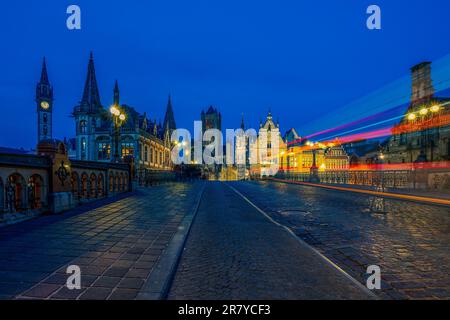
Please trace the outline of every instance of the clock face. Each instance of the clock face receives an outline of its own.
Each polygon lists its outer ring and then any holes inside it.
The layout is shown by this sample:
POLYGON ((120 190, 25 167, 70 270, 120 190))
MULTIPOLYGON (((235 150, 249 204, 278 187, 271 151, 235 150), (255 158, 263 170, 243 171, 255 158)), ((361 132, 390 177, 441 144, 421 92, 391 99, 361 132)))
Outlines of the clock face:
POLYGON ((41 105, 41 108, 45 110, 49 109, 49 103, 45 101, 42 101, 40 105, 41 105))

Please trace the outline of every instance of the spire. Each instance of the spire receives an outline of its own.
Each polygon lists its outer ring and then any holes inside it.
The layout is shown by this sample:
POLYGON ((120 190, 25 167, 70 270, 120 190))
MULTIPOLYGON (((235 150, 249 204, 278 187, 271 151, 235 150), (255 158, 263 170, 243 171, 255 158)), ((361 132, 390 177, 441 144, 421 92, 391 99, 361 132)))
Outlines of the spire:
POLYGON ((119 81, 115 80, 115 84, 113 92, 114 92, 114 105, 119 105, 120 103, 120 93, 119 89, 118 82, 119 81))
POLYGON ((242 113, 241 125, 241 129, 244 130, 245 130, 244 115, 244 113, 242 113))
POLYGON ((87 107, 89 112, 95 112, 101 105, 98 87, 96 78, 95 71, 93 55, 91 51, 88 67, 87 77, 86 80, 81 103, 81 106, 87 107))
POLYGON ((163 129, 165 133, 168 129, 172 134, 172 131, 176 129, 176 125, 174 115, 172 104, 171 95, 169 94, 166 112, 164 120, 164 124, 163 129))
POLYGON ((267 119, 272 119, 271 107, 269 107, 269 109, 267 119))
POLYGON ((50 102, 53 100, 53 89, 51 85, 50 84, 48 75, 47 71, 46 60, 44 56, 42 67, 40 80, 37 84, 36 89, 36 99, 39 103, 43 100, 50 102))
POLYGON ((41 74, 40 83, 43 84, 49 84, 48 74, 47 72, 46 59, 44 56, 43 61, 41 74))

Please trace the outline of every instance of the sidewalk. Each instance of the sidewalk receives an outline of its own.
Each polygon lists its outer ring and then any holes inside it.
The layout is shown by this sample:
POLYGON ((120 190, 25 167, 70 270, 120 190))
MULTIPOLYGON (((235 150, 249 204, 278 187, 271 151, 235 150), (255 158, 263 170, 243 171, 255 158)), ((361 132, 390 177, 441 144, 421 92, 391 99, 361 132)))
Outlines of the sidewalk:
POLYGON ((195 208, 197 196, 201 188, 196 184, 167 184, 161 186, 138 190, 134 195, 100 207, 94 206, 85 211, 77 209, 58 216, 46 216, 0 229, 0 299, 78 299, 82 300, 113 299, 135 299, 153 272, 155 266, 164 254, 184 217, 195 208), (68 265, 78 265, 81 270, 81 290, 68 290, 66 286, 67 277, 66 270, 68 265))

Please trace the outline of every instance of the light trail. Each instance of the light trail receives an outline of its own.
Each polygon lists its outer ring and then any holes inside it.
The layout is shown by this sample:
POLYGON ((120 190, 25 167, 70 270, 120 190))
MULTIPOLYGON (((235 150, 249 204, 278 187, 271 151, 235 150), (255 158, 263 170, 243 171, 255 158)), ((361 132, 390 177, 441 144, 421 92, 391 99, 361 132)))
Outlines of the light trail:
POLYGON ((283 183, 292 184, 311 186, 316 187, 333 190, 344 191, 365 194, 383 197, 393 198, 411 201, 428 203, 442 205, 450 206, 450 200, 420 196, 409 195, 405 194, 375 191, 348 187, 341 187, 314 183, 294 181, 287 181, 282 179, 274 178, 268 178, 270 180, 283 183))

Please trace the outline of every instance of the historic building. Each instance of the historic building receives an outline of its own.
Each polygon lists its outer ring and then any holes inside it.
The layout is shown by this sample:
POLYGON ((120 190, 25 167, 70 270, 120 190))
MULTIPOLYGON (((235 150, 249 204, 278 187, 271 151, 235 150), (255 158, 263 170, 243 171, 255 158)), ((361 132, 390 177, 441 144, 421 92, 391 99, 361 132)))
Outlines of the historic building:
POLYGON ((383 150, 385 159, 384 163, 403 163, 445 161, 450 160, 450 128, 449 124, 450 116, 450 98, 436 97, 431 74, 431 62, 423 62, 411 68, 412 84, 412 90, 410 103, 404 118, 396 125, 392 129, 393 134, 390 138, 384 145, 383 150))
POLYGON ((257 145, 257 164, 251 164, 251 175, 264 177, 273 175, 277 173, 275 169, 282 169, 282 157, 285 153, 286 145, 283 140, 280 133, 279 123, 275 124, 271 112, 269 111, 264 124, 261 120, 256 146, 257 145))
POLYGON ((322 168, 326 170, 333 171, 344 170, 348 170, 350 166, 350 158, 342 145, 337 144, 332 146, 331 146, 325 150, 324 155, 324 165, 322 168))
POLYGON ((76 126, 75 151, 76 159, 81 160, 107 162, 116 161, 114 155, 119 155, 119 160, 123 160, 128 157, 133 157, 137 172, 142 169, 159 170, 168 170, 172 168, 170 157, 171 145, 170 137, 171 133, 176 127, 171 98, 169 97, 164 123, 162 124, 148 118, 146 113, 140 114, 132 107, 121 103, 119 86, 116 80, 113 92, 113 106, 118 109, 124 114, 124 118, 117 129, 119 131, 118 136, 117 151, 115 142, 116 136, 113 115, 101 103, 95 72, 94 61, 91 53, 88 65, 87 76, 81 101, 72 111, 76 126))

